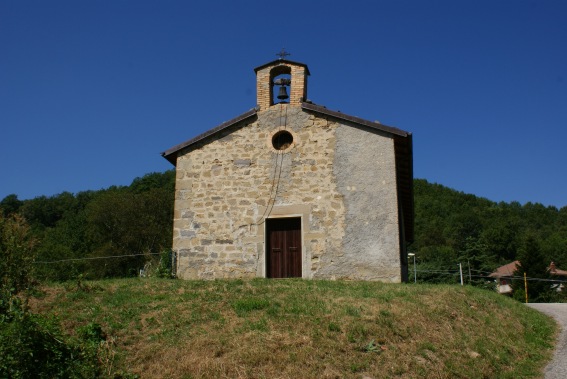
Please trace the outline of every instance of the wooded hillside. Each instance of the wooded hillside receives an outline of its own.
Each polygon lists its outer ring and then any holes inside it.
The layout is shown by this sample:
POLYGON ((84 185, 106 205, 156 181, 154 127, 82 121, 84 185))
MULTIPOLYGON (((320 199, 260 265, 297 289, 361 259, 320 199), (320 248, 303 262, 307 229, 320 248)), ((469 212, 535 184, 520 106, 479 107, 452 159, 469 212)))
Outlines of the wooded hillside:
POLYGON ((462 193, 438 184, 432 184, 422 179, 416 179, 414 183, 415 199, 415 241, 409 249, 415 254, 419 269, 418 276, 421 280, 434 281, 455 281, 457 264, 461 262, 468 280, 470 266, 472 280, 478 279, 493 271, 497 267, 521 258, 522 254, 527 255, 538 254, 546 266, 552 261, 559 267, 567 267, 567 208, 546 207, 537 203, 528 203, 522 206, 519 202, 506 203, 502 202, 498 203, 469 194, 462 193), (449 271, 454 273, 451 278, 449 271))
POLYGON ((42 196, 29 200, 19 201, 16 195, 9 195, 0 202, 0 209, 6 216, 12 213, 19 213, 27 220, 36 239, 40 241, 37 253, 36 266, 37 277, 52 280, 67 280, 79 277, 96 278, 134 276, 150 261, 157 263, 159 253, 171 247, 174 189, 174 170, 161 173, 153 173, 134 179, 130 186, 113 186, 107 189, 96 191, 89 191, 73 194, 66 192, 50 197, 42 196))
MULTIPOLYGON (((40 277, 58 280, 72 279, 81 275, 92 278, 135 276, 146 263, 171 248, 175 173, 171 171, 162 173, 152 173, 136 179, 128 186, 114 186, 107 189, 73 194, 66 192, 50 197, 43 196, 21 202, 16 195, 9 195, 0 202, 0 211, 6 216, 13 213, 21 214, 30 225, 34 235, 40 242, 36 267, 40 277)), ((440 282, 456 282, 458 267, 461 262, 467 280, 480 281, 497 267, 519 258, 521 254, 539 254, 546 265, 553 260, 559 268, 567 269, 567 206, 559 209, 535 203, 499 203, 455 190, 417 178, 414 182, 415 200, 415 241, 409 248, 415 254, 419 281, 440 282)), ((410 261, 410 279, 413 279, 413 261, 410 261)))

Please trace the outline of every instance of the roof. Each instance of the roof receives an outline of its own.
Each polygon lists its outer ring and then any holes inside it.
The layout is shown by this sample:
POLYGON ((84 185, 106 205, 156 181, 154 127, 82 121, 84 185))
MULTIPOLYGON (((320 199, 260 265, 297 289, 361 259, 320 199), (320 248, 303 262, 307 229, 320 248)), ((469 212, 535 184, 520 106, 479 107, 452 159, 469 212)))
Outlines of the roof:
MULTIPOLYGON (((398 183, 398 193, 399 203, 401 207, 400 212, 401 221, 404 223, 405 241, 413 242, 414 236, 414 207, 413 184, 413 145, 411 133, 404 131, 400 129, 379 123, 348 115, 341 112, 329 110, 326 107, 306 102, 302 102, 302 109, 344 121, 348 124, 366 127, 372 130, 383 132, 390 135, 394 140, 396 171, 398 183)), ((190 147, 214 137, 233 126, 256 117, 258 109, 254 108, 199 135, 173 147, 160 154, 166 159, 175 166, 178 154, 181 150, 190 147)))
POLYGON ((563 276, 567 276, 567 271, 558 269, 549 272, 553 275, 563 276))
POLYGON ((506 277, 510 277, 514 276, 514 272, 520 264, 520 262, 516 260, 516 261, 507 264, 503 266, 498 267, 495 271, 488 276, 490 277, 497 278, 506 277))
POLYGON ((370 121, 343 113, 338 111, 334 111, 330 110, 323 106, 318 105, 308 102, 302 102, 302 108, 304 109, 313 111, 337 118, 346 121, 369 127, 373 129, 385 132, 391 134, 406 137, 412 133, 404 131, 400 129, 382 124, 378 122, 374 122, 370 121))
MULTIPOLYGON (((373 122, 353 116, 348 115, 341 112, 330 110, 323 106, 317 105, 311 103, 303 102, 302 105, 303 109, 326 115, 335 118, 352 123, 368 127, 372 129, 390 134, 395 137, 411 138, 411 133, 404 131, 400 129, 382 124, 377 122, 373 122)), ((257 107, 246 112, 207 131, 193 138, 174 146, 160 154, 175 166, 176 164, 177 153, 184 148, 189 147, 210 137, 214 136, 223 131, 241 122, 256 116, 257 112, 257 107)), ((412 153, 410 145, 410 149, 406 149, 405 153, 412 153)))
MULTIPOLYGON (((506 277, 513 277, 516 270, 521 264, 518 260, 507 264, 503 266, 497 268, 494 272, 489 275, 489 277, 497 278, 506 277)), ((557 269, 554 263, 552 261, 548 269, 551 275, 567 276, 567 271, 563 270, 557 269)))
POLYGON ((257 73, 260 70, 266 67, 271 66, 275 64, 280 63, 295 65, 304 67, 306 75, 310 75, 309 69, 308 68, 306 64, 298 62, 288 60, 284 59, 277 59, 275 60, 267 63, 257 67, 253 70, 257 73))
POLYGON ((567 271, 558 269, 557 268, 554 262, 551 262, 549 268, 550 274, 553 275, 563 276, 567 276, 567 271))

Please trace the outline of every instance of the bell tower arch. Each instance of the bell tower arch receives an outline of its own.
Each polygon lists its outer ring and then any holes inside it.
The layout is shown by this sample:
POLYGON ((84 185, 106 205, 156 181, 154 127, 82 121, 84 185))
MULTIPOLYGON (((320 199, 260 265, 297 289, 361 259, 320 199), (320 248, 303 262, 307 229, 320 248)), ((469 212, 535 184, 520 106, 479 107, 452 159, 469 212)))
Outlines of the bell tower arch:
MULTIPOLYGON (((257 104, 262 111, 269 107, 282 102, 297 106, 307 99, 307 78, 310 74, 307 65, 281 58, 276 60, 255 68, 257 84, 257 104), (288 98, 284 97, 286 93, 288 98)), ((278 55, 285 55, 283 53, 278 55)))

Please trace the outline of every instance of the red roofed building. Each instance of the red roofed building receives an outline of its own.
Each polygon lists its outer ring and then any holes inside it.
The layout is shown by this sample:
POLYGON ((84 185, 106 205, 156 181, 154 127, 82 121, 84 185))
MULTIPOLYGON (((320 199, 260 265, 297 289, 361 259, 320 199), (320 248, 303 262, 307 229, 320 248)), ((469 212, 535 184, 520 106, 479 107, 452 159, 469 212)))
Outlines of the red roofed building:
MULTIPOLYGON (((520 264, 520 262, 516 260, 503 266, 498 267, 489 277, 496 279, 497 287, 497 291, 501 294, 511 295, 513 291, 511 284, 511 280, 513 279, 515 272, 517 268, 520 264)), ((557 268, 554 262, 551 262, 548 269, 551 275, 567 277, 567 271, 558 269, 557 268)), ((563 284, 554 284, 558 291, 560 291, 564 288, 563 284)))
POLYGON ((497 291, 501 294, 511 295, 513 290, 510 284, 512 278, 517 267, 520 263, 519 261, 515 261, 502 266, 498 267, 489 277, 495 278, 497 285, 497 291))

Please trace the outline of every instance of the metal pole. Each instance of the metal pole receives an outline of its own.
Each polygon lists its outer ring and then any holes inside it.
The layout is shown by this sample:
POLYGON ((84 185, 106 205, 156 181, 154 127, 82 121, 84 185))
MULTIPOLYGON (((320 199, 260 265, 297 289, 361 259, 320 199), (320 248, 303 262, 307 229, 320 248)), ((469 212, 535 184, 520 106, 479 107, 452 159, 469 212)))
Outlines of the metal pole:
POLYGON ((414 273, 414 283, 418 282, 417 281, 416 276, 417 271, 416 270, 416 262, 415 253, 408 253, 408 257, 413 257, 414 273))
POLYGON ((462 265, 463 264, 459 263, 460 277, 461 286, 463 286, 464 285, 463 280, 462 265))
POLYGON ((414 283, 418 282, 417 281, 416 272, 417 274, 416 267, 416 260, 415 253, 413 257, 414 271, 414 283))
POLYGON ((528 286, 527 281, 526 272, 524 272, 525 291, 525 302, 528 303, 528 286))

